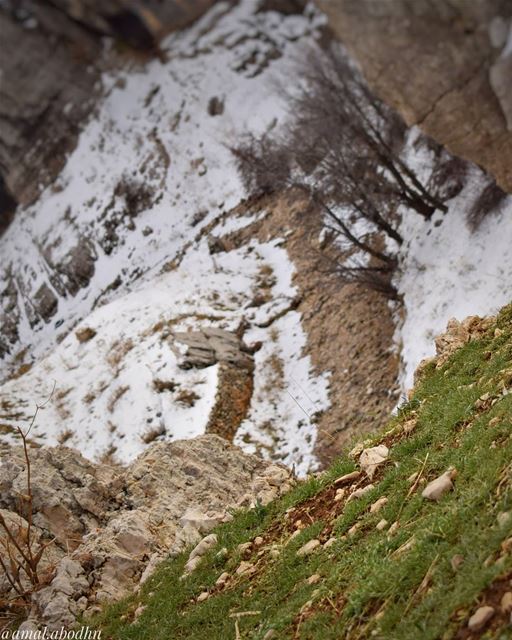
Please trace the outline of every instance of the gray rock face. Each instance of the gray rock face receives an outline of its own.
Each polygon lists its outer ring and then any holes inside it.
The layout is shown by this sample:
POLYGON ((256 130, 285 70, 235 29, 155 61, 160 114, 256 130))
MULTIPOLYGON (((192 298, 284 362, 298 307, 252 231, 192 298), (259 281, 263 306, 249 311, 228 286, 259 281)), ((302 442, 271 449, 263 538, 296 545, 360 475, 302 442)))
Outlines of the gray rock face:
POLYGON ((208 367, 218 363, 224 362, 235 365, 241 368, 252 371, 254 367, 253 358, 247 353, 248 347, 234 333, 220 329, 212 328, 206 328, 199 331, 177 332, 171 337, 171 347, 178 357, 180 367, 184 369, 208 367))
POLYGON ((504 117, 508 110, 509 99, 502 96, 507 69, 500 63, 489 79, 489 71, 500 52, 492 48, 504 40, 498 24, 511 20, 512 4, 506 0, 458 0, 449 3, 438 0, 396 0, 385 2, 370 0, 319 0, 318 5, 329 17, 331 26, 360 66, 368 82, 380 97, 397 109, 409 125, 418 125, 430 136, 447 147, 451 152, 484 167, 505 191, 512 192, 512 134, 504 117))
MULTIPOLYGON (((45 562, 56 567, 52 581, 37 593, 34 602, 39 621, 54 629, 73 624, 79 614, 94 609, 99 603, 121 598, 147 578, 161 560, 170 553, 177 554, 189 544, 195 544, 216 525, 231 518, 228 509, 244 504, 266 503, 290 489, 294 481, 287 468, 248 455, 214 434, 191 440, 154 444, 127 468, 88 462, 76 451, 63 447, 31 450, 34 522, 38 536, 56 539, 45 562)), ((13 448, 4 455, 0 467, 0 510, 16 519, 17 497, 26 491, 26 476, 23 454, 20 448, 13 448)), ((0 597, 8 593, 9 585, 0 579, 0 597)))
POLYGON ((512 132, 512 53, 507 55, 500 57, 491 68, 489 74, 490 82, 502 109, 507 125, 508 132, 512 132))
POLYGON ((13 202, 25 204, 36 199, 40 188, 52 182, 60 171, 70 150, 74 148, 81 125, 94 108, 101 91, 98 81, 102 69, 120 64, 114 52, 103 54, 102 36, 116 37, 136 47, 153 48, 161 35, 186 26, 198 18, 214 4, 214 0, 192 0, 188 2, 149 0, 144 2, 121 0, 59 0, 38 2, 34 0, 7 0, 0 11, 0 32, 2 36, 2 51, 10 53, 0 58, 2 81, 0 85, 0 187, 5 183, 5 189, 0 189, 0 212, 0 230, 7 222, 13 202))

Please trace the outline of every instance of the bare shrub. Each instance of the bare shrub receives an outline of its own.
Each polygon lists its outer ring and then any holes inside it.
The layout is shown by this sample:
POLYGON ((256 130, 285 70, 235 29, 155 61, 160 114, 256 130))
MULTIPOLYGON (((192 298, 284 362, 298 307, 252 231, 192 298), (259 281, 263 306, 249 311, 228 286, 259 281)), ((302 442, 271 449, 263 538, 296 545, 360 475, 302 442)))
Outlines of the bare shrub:
MULTIPOLYGON (((428 220, 436 209, 446 212, 447 208, 436 192, 439 188, 430 188, 421 181, 401 156, 407 127, 397 114, 375 97, 351 66, 339 48, 321 55, 311 55, 301 70, 303 85, 296 94, 287 96, 291 118, 289 124, 278 133, 272 131, 258 138, 248 134, 232 151, 246 189, 252 193, 266 194, 289 188, 301 189, 327 220, 326 227, 332 234, 345 240, 352 249, 366 257, 361 259, 354 258, 350 266, 338 263, 336 270, 347 280, 360 282, 392 297, 395 291, 390 284, 391 275, 397 266, 396 250, 386 249, 379 239, 383 234, 393 241, 397 249, 404 242, 398 230, 399 218, 397 211, 400 206, 414 210, 428 220)), ((456 171, 455 165, 445 167, 447 173, 456 171)), ((444 178, 440 173, 437 180, 440 184, 444 178)))
POLYGON ((508 195, 508 194, 501 189, 493 179, 484 189, 476 200, 468 213, 467 219, 471 229, 475 232, 485 219, 491 212, 498 213, 508 195))
POLYGON ((25 433, 20 427, 16 429, 21 438, 23 447, 27 478, 26 483, 26 493, 18 495, 18 513, 12 513, 9 518, 0 513, 0 528, 4 535, 0 536, 0 573, 5 578, 11 589, 13 596, 4 602, 5 608, 28 607, 33 593, 49 581, 52 574, 51 570, 41 571, 40 566, 46 550, 53 543, 54 539, 44 542, 37 539, 37 533, 33 523, 33 498, 31 468, 31 462, 28 447, 28 437, 37 417, 38 412, 51 399, 51 395, 45 403, 37 406, 28 429, 25 433))

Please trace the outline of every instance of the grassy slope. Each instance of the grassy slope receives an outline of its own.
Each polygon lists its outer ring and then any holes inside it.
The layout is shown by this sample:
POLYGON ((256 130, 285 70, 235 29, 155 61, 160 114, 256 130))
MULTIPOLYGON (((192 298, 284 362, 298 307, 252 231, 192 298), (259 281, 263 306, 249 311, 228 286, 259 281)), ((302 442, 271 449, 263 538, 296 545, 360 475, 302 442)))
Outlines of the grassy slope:
MULTIPOLYGON (((467 619, 480 604, 496 603, 510 586, 512 566, 512 521, 498 515, 512 510, 512 395, 502 389, 512 390, 512 306, 505 308, 484 338, 465 345, 440 369, 429 368, 410 402, 391 421, 386 431, 372 439, 373 445, 384 441, 390 448, 390 462, 378 471, 374 489, 359 500, 334 502, 335 478, 356 468, 356 462, 345 456, 321 477, 298 485, 289 495, 267 507, 238 513, 232 522, 218 529, 219 543, 190 577, 179 581, 187 555, 166 561, 138 595, 109 608, 97 622, 106 637, 140 640, 225 640, 236 637, 234 612, 255 611, 260 613, 239 617, 240 638, 262 639, 274 628, 274 638, 333 639, 420 639, 477 637, 466 634, 467 619), (422 478, 432 480, 452 465, 458 471, 454 490, 436 503, 421 498, 422 482, 411 492, 410 475, 423 469, 422 478), (213 585, 224 570, 233 575, 241 559, 236 546, 261 534, 265 543, 249 557, 257 568, 252 576, 234 576, 222 590, 213 585), (307 541, 316 537, 323 541, 333 536, 338 540, 328 549, 319 549, 304 559, 295 553, 307 541), (374 528, 381 518, 400 524, 394 536, 374 528), (370 513, 369 506, 382 495, 390 500, 379 513, 370 513), (287 543, 298 519, 305 525, 300 534, 287 543), (450 560, 459 553, 465 560, 455 571, 450 560), (212 591, 207 601, 196 603, 194 599, 205 590, 212 591), (147 608, 134 622, 133 612, 142 602, 147 608), (305 580, 316 572, 322 579, 313 586, 305 580), (214 555, 224 546, 228 552, 224 557, 214 555), (360 528, 353 534, 346 533, 357 522, 360 528), (280 550, 276 558, 269 553, 272 547, 280 550), (414 429, 409 435, 403 431, 406 424, 414 429)), ((498 605, 496 617, 486 629, 487 638, 510 638, 512 634, 498 605)))

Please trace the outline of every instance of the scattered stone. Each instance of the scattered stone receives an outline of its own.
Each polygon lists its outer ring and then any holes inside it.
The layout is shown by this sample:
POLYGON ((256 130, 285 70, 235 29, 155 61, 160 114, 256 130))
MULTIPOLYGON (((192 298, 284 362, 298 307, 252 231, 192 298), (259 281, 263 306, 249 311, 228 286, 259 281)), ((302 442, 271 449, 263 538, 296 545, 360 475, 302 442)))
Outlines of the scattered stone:
POLYGON ((185 566, 185 574, 190 574, 196 569, 202 557, 217 544, 218 539, 216 534, 209 534, 201 540, 191 552, 185 566))
POLYGON ((509 512, 500 512, 497 517, 497 521, 499 526, 501 527, 505 527, 510 521, 511 517, 511 513, 509 512))
POLYGON ((511 613, 512 611, 512 592, 508 591, 502 596, 500 604, 501 608, 504 613, 511 613))
POLYGON ((359 528, 359 523, 355 523, 348 531, 348 535, 352 537, 353 536, 356 534, 359 528))
MULTIPOLYGON (((31 449, 31 457, 35 532, 47 539, 56 538, 56 543, 47 548, 40 567, 43 572, 48 565, 55 568, 53 580, 33 595, 34 618, 51 629, 72 628, 79 615, 88 618, 101 603, 117 601, 140 587, 140 582, 150 576, 162 558, 179 554, 190 544, 196 549, 187 569, 193 569, 200 561, 206 545, 217 543, 210 528, 233 517, 228 512, 245 493, 255 502, 262 487, 270 488, 269 477, 274 482, 282 482, 281 466, 244 453, 224 439, 212 434, 184 441, 154 443, 127 467, 89 462, 78 452, 63 446, 31 449)), ((23 450, 18 445, 3 450, 0 468, 0 509, 5 517, 16 512, 20 493, 25 492, 26 480, 23 450)), ((288 487, 287 481, 283 481, 278 493, 288 487)))
POLYGON ((178 362, 178 366, 183 369, 200 368, 208 367, 221 362, 226 362, 251 371, 255 368, 253 358, 248 352, 248 348, 235 333, 221 329, 209 327, 198 331, 176 332, 171 338, 171 348, 175 352, 178 362))
POLYGON ((207 591, 203 591, 205 592, 200 593, 196 600, 199 603, 205 601, 209 596, 209 592, 207 591))
POLYGON ((248 542, 239 544, 237 548, 237 552, 243 557, 246 558, 250 556, 250 553, 252 549, 252 542, 248 542))
POLYGON ((270 558, 276 559, 280 557, 280 551, 276 548, 272 548, 269 553, 269 555, 272 557, 270 558))
POLYGON ((361 472, 357 470, 346 474, 340 477, 334 481, 334 484, 338 486, 342 486, 346 485, 351 484, 357 480, 361 477, 361 472))
POLYGON ((495 612, 494 608, 490 606, 483 606, 478 608, 474 614, 470 618, 468 622, 468 629, 472 632, 477 632, 482 630, 492 618, 494 616, 495 612))
POLYGON ((264 640, 272 640, 272 639, 277 637, 277 634, 274 629, 269 629, 271 630, 268 630, 263 639, 264 640))
POLYGON ((142 614, 145 611, 146 607, 146 606, 141 604, 135 609, 134 614, 134 619, 137 620, 142 614))
POLYGON ((460 554, 455 554, 451 559, 450 563, 451 563, 452 570, 455 572, 461 567, 464 562, 464 557, 460 554))
POLYGON ((388 536, 392 536, 395 534, 399 527, 399 523, 400 522, 396 521, 389 527, 388 534, 388 536))
POLYGON ((450 469, 428 484, 427 485, 422 492, 422 496, 426 499, 434 501, 438 501, 443 495, 453 489, 453 484, 452 480, 456 477, 457 473, 455 469, 450 469))
POLYGON ((79 343, 84 343, 90 340, 95 337, 97 332, 93 329, 89 327, 84 327, 79 329, 74 333, 79 343))
POLYGON ((316 539, 312 539, 304 545, 297 551, 297 555, 301 557, 309 555, 315 551, 321 545, 320 541, 316 539))
POLYGON ((381 519, 376 526, 376 529, 380 531, 384 530, 388 525, 388 521, 384 519, 381 519))
POLYGON ((364 449, 360 455, 359 462, 360 467, 370 480, 372 480, 378 466, 379 466, 386 462, 389 454, 389 450, 387 446, 381 444, 375 447, 364 449))
POLYGON ((370 510, 371 513, 375 513, 379 511, 381 509, 388 503, 388 499, 387 497, 383 496, 371 505, 370 510))
POLYGON ((241 561, 241 562, 236 571, 236 574, 239 575, 247 574, 248 572, 252 572, 253 569, 254 571, 254 567, 252 563, 247 561, 241 561))
POLYGON ((415 417, 411 419, 406 421, 403 426, 402 430, 405 435, 409 435, 415 430, 417 425, 417 421, 415 417))
POLYGON ((342 501, 345 496, 347 492, 347 490, 342 488, 343 489, 337 489, 334 499, 335 502, 342 501))
POLYGON ((215 583, 217 587, 222 587, 226 584, 230 577, 230 574, 226 572, 223 572, 219 577, 215 583))
POLYGON ((366 486, 359 489, 358 489, 348 496, 347 503, 355 499, 359 499, 374 488, 374 484, 370 484, 366 486))
POLYGON ((323 549, 327 549, 334 545, 337 541, 338 540, 334 537, 330 537, 323 545, 323 549))
POLYGON ((407 479, 408 483, 412 485, 417 480, 419 473, 420 472, 414 472, 414 473, 410 475, 407 479))
POLYGON ((321 576, 318 574, 314 574, 310 576, 306 581, 309 585, 314 585, 321 581, 321 576))

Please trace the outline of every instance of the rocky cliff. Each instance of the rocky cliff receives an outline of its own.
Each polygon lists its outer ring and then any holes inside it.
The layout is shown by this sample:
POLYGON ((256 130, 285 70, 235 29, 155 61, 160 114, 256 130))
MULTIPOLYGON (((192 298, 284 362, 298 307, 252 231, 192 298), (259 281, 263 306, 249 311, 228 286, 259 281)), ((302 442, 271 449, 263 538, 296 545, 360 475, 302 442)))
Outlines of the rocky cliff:
MULTIPOLYGON (((146 580, 159 562, 182 551, 186 546, 197 542, 215 526, 232 518, 232 510, 257 504, 263 505, 289 490, 294 482, 291 472, 284 467, 245 454, 220 437, 212 435, 182 442, 154 444, 131 465, 125 468, 87 461, 75 450, 64 447, 31 450, 29 455, 33 498, 31 514, 23 509, 24 518, 18 518, 20 496, 27 495, 27 465, 21 447, 4 452, 0 468, 0 512, 19 541, 29 529, 27 518, 35 525, 30 528, 34 542, 49 543, 39 568, 41 583, 31 600, 31 617, 53 628, 73 625, 79 615, 89 615, 106 602, 110 603, 130 593, 146 580)), ((4 572, 0 572, 0 602, 15 596, 4 572)), ((0 526, 0 552, 5 559, 9 556, 7 532, 0 526)), ((16 597, 10 609, 16 612, 16 597)), ((1 605, 4 615, 10 610, 1 605)))
POLYGON ((512 78, 510 44, 506 45, 509 34, 512 6, 505 0, 459 0, 450 3, 434 0, 395 0, 388 2, 376 2, 372 0, 319 0, 318 4, 329 17, 330 25, 360 66, 367 80, 380 96, 399 111, 409 125, 419 125, 426 133, 458 155, 469 159, 482 166, 493 175, 505 191, 512 192, 512 78))

